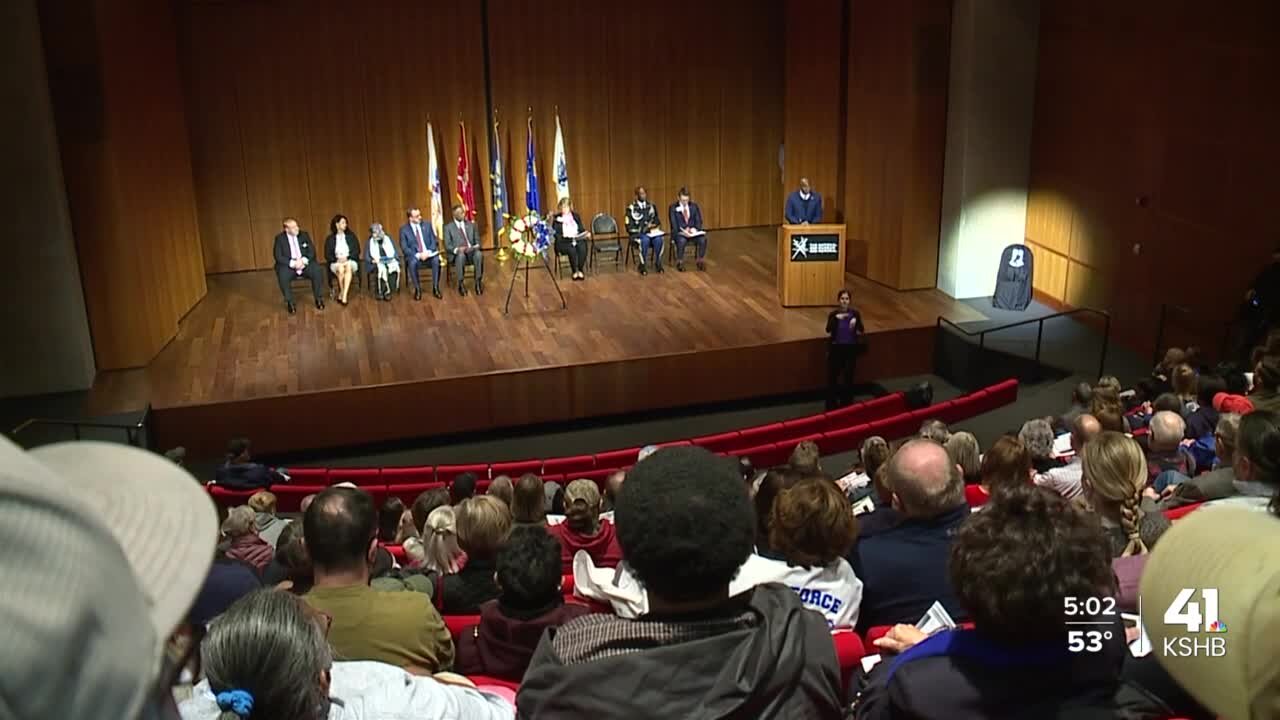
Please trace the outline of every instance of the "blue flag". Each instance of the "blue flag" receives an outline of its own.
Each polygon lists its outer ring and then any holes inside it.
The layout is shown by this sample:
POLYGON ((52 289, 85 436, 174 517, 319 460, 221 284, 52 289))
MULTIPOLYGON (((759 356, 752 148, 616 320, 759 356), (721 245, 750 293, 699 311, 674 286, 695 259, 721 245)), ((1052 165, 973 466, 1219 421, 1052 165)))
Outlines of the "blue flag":
POLYGON ((535 147, 532 119, 531 115, 528 120, 527 131, 526 172, 526 181, 525 198, 528 211, 540 214, 540 207, 536 169, 535 147))
POLYGON ((492 163, 491 182, 492 186, 491 197, 495 231, 502 229, 505 225, 504 214, 507 210, 506 205, 505 184, 501 154, 501 137, 499 133, 498 122, 495 117, 494 126, 494 154, 492 163))

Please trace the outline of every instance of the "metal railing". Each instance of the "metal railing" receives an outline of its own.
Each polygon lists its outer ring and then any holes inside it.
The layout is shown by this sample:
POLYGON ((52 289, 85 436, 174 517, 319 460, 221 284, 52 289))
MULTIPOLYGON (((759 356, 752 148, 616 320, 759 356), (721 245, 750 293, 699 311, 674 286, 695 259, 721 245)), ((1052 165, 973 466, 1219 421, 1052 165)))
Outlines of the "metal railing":
POLYGON ((10 435, 16 442, 23 432, 42 427, 59 427, 71 429, 75 440, 82 440, 84 429, 118 430, 124 432, 128 444, 147 449, 150 434, 146 433, 146 440, 143 435, 149 427, 151 406, 147 405, 143 410, 140 418, 135 423, 120 422, 52 419, 48 418, 31 418, 21 423, 11 431, 10 435))
MULTIPOLYGON (((1172 321, 1176 319, 1179 326, 1191 330, 1197 337, 1210 338, 1217 332, 1217 327, 1225 324, 1219 319, 1209 319, 1184 306, 1172 304, 1161 303, 1152 362, 1153 366, 1160 363, 1166 350, 1165 345, 1166 326, 1176 324, 1172 321)), ((1228 360, 1233 333, 1237 330, 1238 322, 1234 319, 1226 322, 1220 342, 1217 360, 1228 360)))
POLYGON ((943 316, 938 316, 936 325, 939 330, 945 325, 968 337, 977 336, 979 350, 986 349, 986 335, 1034 323, 1038 325, 1034 356, 1037 371, 1042 366, 1041 355, 1044 321, 1081 314, 1089 314, 1102 317, 1104 324, 1097 376, 1105 375, 1105 366, 1108 350, 1111 322, 1109 312, 1087 307, 1082 307, 1053 314, 975 331, 970 331, 943 316))

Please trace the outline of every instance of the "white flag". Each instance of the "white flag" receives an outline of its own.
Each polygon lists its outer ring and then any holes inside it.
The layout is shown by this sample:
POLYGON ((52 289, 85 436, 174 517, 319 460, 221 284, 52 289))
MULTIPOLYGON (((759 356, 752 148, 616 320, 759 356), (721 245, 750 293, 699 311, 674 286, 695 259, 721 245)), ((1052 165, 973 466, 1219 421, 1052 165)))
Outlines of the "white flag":
POLYGON ((569 184, 563 137, 559 117, 557 112, 553 157, 557 202, 569 196, 569 184))
POLYGON ((428 121, 427 132, 428 154, 428 180, 430 196, 430 214, 432 226, 438 241, 442 241, 443 221, 443 214, 438 164, 432 126, 428 121))

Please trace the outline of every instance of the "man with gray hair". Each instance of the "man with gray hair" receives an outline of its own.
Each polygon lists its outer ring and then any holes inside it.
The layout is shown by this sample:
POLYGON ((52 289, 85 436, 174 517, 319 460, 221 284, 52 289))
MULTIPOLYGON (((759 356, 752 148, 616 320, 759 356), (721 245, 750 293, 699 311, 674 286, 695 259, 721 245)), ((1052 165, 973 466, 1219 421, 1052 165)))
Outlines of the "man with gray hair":
POLYGON ((959 619, 967 615, 953 594, 948 573, 949 552, 954 531, 969 514, 961 469, 951 461, 944 447, 930 439, 916 438, 904 444, 887 462, 887 483, 893 507, 902 518, 898 525, 859 542, 849 559, 865 583, 858 624, 860 630, 875 626, 917 622, 935 601, 940 602, 952 617, 959 619))
POLYGON ((405 259, 409 278, 414 286, 414 300, 421 300, 422 294, 421 283, 418 273, 419 266, 425 263, 430 264, 432 273, 433 295, 438 299, 442 297, 439 287, 441 269, 439 244, 432 225, 428 223, 423 223, 420 208, 411 207, 406 210, 407 221, 399 230, 399 238, 405 259))
POLYGON ((918 432, 918 437, 932 440, 940 444, 945 445, 950 436, 950 432, 947 424, 938 419, 928 419, 923 422, 918 432))
POLYGON ((1239 494, 1235 484, 1237 479, 1233 467, 1233 463, 1241 416, 1233 413, 1224 413, 1219 416, 1214 432, 1217 469, 1193 477, 1181 483, 1167 487, 1159 503, 1160 510, 1165 510, 1210 500, 1216 500, 1239 494))
POLYGON ((1070 501, 1082 493, 1082 451, 1086 443, 1102 431, 1101 425, 1095 417, 1086 413, 1076 417, 1070 427, 1072 449, 1075 456, 1065 465, 1050 469, 1045 473, 1035 475, 1035 484, 1053 490, 1070 501))
POLYGON ((1031 456, 1033 466, 1037 473, 1046 473, 1052 468, 1059 467, 1062 463, 1053 457, 1053 450, 1054 434, 1051 424, 1043 418, 1035 418, 1025 422, 1019 430, 1018 437, 1027 448, 1031 456))
POLYGON ((1149 450, 1147 454, 1147 464, 1149 480, 1155 492, 1160 493, 1171 485, 1175 485, 1196 475, 1196 465, 1194 457, 1181 445, 1185 431, 1185 421, 1178 413, 1162 409, 1153 415, 1149 425, 1149 450))

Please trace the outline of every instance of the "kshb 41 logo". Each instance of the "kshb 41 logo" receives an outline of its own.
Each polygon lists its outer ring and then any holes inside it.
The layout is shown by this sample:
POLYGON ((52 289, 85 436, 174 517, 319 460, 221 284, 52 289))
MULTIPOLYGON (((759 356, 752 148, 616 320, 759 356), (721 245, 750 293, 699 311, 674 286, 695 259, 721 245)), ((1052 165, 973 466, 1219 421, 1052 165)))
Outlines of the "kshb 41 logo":
POLYGON ((1163 645, 1164 656, 1191 657, 1223 657, 1226 653, 1226 624, 1218 617, 1219 595, 1217 588, 1185 588, 1180 590, 1164 613, 1164 624, 1172 626, 1182 626, 1190 633, 1204 634, 1204 637, 1187 636, 1165 637, 1163 645), (1195 600, 1198 591, 1201 600, 1195 600))

